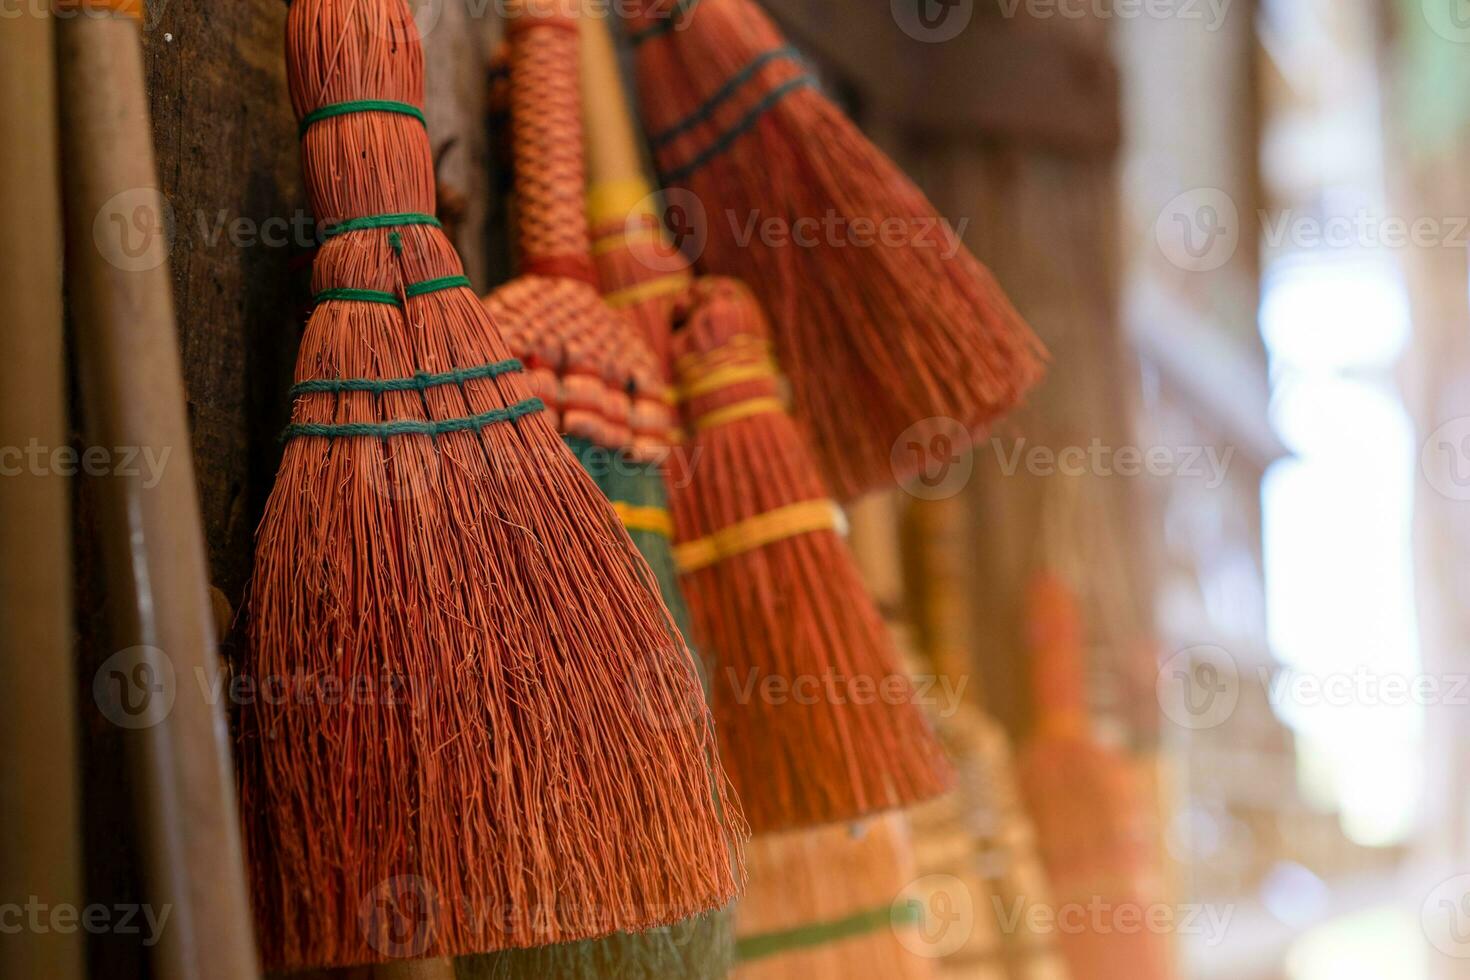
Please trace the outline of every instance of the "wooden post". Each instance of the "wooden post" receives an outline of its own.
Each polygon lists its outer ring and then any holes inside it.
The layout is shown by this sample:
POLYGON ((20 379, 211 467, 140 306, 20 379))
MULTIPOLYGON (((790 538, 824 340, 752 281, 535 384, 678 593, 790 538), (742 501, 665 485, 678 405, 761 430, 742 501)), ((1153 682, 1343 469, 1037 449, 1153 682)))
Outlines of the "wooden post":
MULTIPOLYGON (((46 10, 10 17, 0 35, 0 143, 6 149, 0 179, 0 325, 0 510, 0 667, 6 679, 6 707, 0 714, 0 823, 8 839, 0 851, 0 902, 26 904, 32 895, 50 907, 81 908, 76 744, 72 652, 69 478, 55 467, 56 450, 71 450, 66 424, 60 266, 60 205, 57 170, 54 23, 46 10), (48 453, 35 463, 24 456, 31 445, 48 453)), ((80 980, 84 976, 81 933, 24 929, 0 943, 0 976, 80 980)))
POLYGON ((152 952, 154 973, 165 980, 252 980, 259 975, 247 899, 225 718, 212 697, 219 672, 169 276, 165 209, 157 187, 137 24, 129 17, 73 12, 58 22, 69 290, 90 445, 151 459, 157 467, 117 469, 97 481, 114 650, 93 685, 101 712, 128 732, 138 832, 144 853, 145 901, 169 918, 152 952))

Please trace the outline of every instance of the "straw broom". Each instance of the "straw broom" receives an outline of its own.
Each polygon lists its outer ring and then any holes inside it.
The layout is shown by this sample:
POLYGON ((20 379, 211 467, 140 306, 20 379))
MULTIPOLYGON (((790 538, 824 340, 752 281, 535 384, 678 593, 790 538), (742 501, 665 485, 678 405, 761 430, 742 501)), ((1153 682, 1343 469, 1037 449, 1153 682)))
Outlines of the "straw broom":
MULTIPOLYGON (((7 901, 34 895, 50 906, 81 905, 80 841, 72 643, 70 481, 61 473, 16 472, 12 459, 0 483, 0 646, 9 695, 0 725, 0 822, 13 842, 0 853, 0 894, 7 901)), ((8 218, 0 232, 0 321, 12 326, 0 335, 0 447, 58 447, 68 444, 61 292, 61 205, 58 182, 54 23, 48 9, 12 19, 0 33, 0 142, 7 150, 0 172, 0 204, 8 218)), ((28 931, 0 942, 0 975, 78 980, 84 975, 82 938, 57 931, 28 931)))
POLYGON ((1053 908, 1050 889, 1036 849, 1035 831, 1021 804, 1009 737, 997 722, 974 704, 984 700, 970 646, 975 633, 966 589, 970 559, 969 510, 963 498, 910 502, 903 525, 905 578, 912 600, 917 647, 930 669, 952 680, 967 679, 970 702, 950 706, 954 711, 939 718, 937 728, 960 774, 957 792, 914 811, 912 818, 916 850, 923 873, 948 875, 962 890, 939 899, 952 907, 970 906, 975 926, 970 939, 942 959, 943 977, 1008 977, 1017 980, 1066 980, 1067 970, 1051 933, 1032 929, 1033 914, 1053 908))
MULTIPOLYGON (((1083 627, 1078 601, 1072 588, 1056 571, 1042 570, 1028 584, 1026 609, 1037 707, 1035 731, 1023 747, 1018 766, 1023 797, 1036 825, 1042 858, 1052 882, 1059 912, 1096 903, 1114 910, 1125 909, 1139 923, 1159 890, 1134 777, 1125 760, 1092 737, 1086 702, 1083 627)), ((1086 916, 1086 929, 1061 929, 1060 945, 1072 975, 1079 980, 1153 980, 1174 976, 1166 938, 1146 927, 1127 929, 1113 925, 1094 930, 1092 916, 1086 916)))
POLYGON ((171 456, 156 485, 145 488, 141 476, 113 475, 97 484, 115 647, 138 654, 112 676, 146 684, 140 728, 129 733, 148 902, 174 911, 152 958, 160 978, 248 978, 257 976, 224 718, 192 679, 219 675, 207 587, 208 577, 192 466, 164 236, 148 227, 143 254, 129 257, 108 216, 123 222, 161 221, 137 24, 140 2, 67 3, 57 22, 68 287, 84 401, 87 437, 91 445, 146 447, 171 456), (171 710, 164 703, 169 668, 175 680, 171 710))
POLYGON ((582 89, 587 118, 586 130, 589 174, 588 211, 599 283, 609 304, 623 311, 637 326, 662 362, 668 363, 670 331, 676 307, 689 288, 691 276, 686 259, 665 233, 639 147, 640 137, 626 97, 608 18, 587 16, 582 21, 582 89))
POLYGON ((312 274, 318 300, 298 360, 295 408, 278 481, 260 529, 252 594, 249 670, 259 674, 370 688, 355 704, 309 698, 248 705, 241 718, 246 817, 263 947, 275 967, 342 966, 415 956, 438 957, 565 941, 668 924, 728 901, 736 891, 729 810, 708 770, 713 735, 705 717, 688 712, 699 683, 643 564, 609 506, 544 417, 433 216, 433 165, 422 123, 422 48, 403 0, 295 0, 288 21, 288 65, 294 105, 303 121, 303 164, 313 209, 327 232, 312 274))
MULTIPOLYGON (((670 545, 671 530, 660 468, 652 459, 665 453, 670 437, 669 399, 661 368, 651 349, 625 317, 596 299, 579 280, 558 279, 534 291, 508 285, 485 299, 512 347, 529 365, 533 382, 568 443, 608 497, 649 566, 679 631, 687 630, 687 615, 676 584, 670 545), (537 301, 551 291, 565 296, 554 317, 527 315, 537 301)), ((580 241, 571 240, 582 211, 561 216, 546 210, 580 200, 584 182, 581 152, 581 120, 574 92, 579 73, 577 41, 564 31, 541 28, 511 30, 509 88, 514 113, 532 113, 533 126, 515 127, 514 156, 518 184, 537 174, 546 183, 526 193, 519 219, 523 230, 559 224, 568 246, 563 259, 574 259, 577 248, 590 269, 590 245, 583 230, 580 241), (562 134, 555 167, 543 159, 542 132, 562 134)), ((561 944, 462 959, 457 967, 460 980, 700 980, 725 976, 734 949, 728 916, 718 910, 673 926, 573 944, 561 944)), ((536 260, 535 238, 522 244, 523 260, 536 260)))
POLYGON ((909 440, 917 451, 893 452, 901 434, 924 419, 951 418, 978 432, 1012 407, 1040 375, 1042 349, 986 269, 964 247, 915 186, 822 95, 796 53, 752 0, 659 0, 642 6, 625 21, 636 48, 640 102, 663 186, 691 191, 705 209, 708 241, 698 262, 706 270, 748 281, 772 318, 777 353, 791 380, 794 414, 808 430, 829 482, 843 500, 922 471, 932 451, 927 438, 909 440))
POLYGON ((903 815, 891 814, 855 824, 787 832, 755 839, 750 852, 751 889, 737 908, 738 961, 733 980, 814 980, 819 977, 848 980, 926 980, 935 976, 933 959, 924 956, 922 908, 905 895, 916 874, 903 815))
POLYGON ((781 399, 764 319, 749 290, 730 280, 706 277, 694 286, 689 314, 674 335, 676 371, 689 438, 674 460, 676 553, 699 644, 714 656, 713 700, 725 761, 756 834, 849 820, 926 799, 945 791, 952 775, 940 746, 921 715, 887 634, 836 529, 837 512, 781 399))

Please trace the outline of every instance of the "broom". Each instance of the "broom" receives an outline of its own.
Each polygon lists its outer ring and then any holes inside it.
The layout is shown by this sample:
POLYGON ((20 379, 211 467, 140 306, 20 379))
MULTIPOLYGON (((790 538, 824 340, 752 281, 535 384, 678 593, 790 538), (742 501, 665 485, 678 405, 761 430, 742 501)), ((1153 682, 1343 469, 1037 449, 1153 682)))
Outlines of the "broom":
MULTIPOLYGON (((485 302, 503 328, 512 351, 523 357, 567 442, 609 498, 652 571, 678 629, 687 629, 682 600, 675 586, 668 517, 660 468, 648 459, 666 450, 671 422, 666 387, 653 352, 624 317, 604 304, 580 279, 529 277, 496 291, 485 302), (554 316, 536 315, 543 296, 559 294, 554 316)), ((580 241, 574 241, 583 193, 582 124, 577 103, 578 53, 576 38, 565 27, 512 26, 509 49, 509 83, 524 262, 535 268, 535 231, 547 227, 559 227, 566 245, 565 262, 580 255, 591 269, 584 223, 580 241), (547 160, 546 133, 563 135, 555 162, 547 160), (575 211, 558 215, 574 201, 575 211), (539 176, 539 186, 525 186, 539 176)), ((574 944, 561 944, 462 959, 457 967, 460 980, 639 980, 702 980, 724 976, 734 948, 728 918, 717 911, 671 927, 574 944)))
POLYGON ((600 285, 608 303, 624 312, 636 325, 663 364, 669 361, 669 337, 676 306, 687 291, 691 280, 687 260, 671 242, 653 205, 653 188, 645 174, 635 126, 625 93, 607 18, 586 16, 582 20, 582 90, 585 109, 589 177, 588 210, 594 258, 600 285))
MULTIPOLYGON (((971 703, 960 703, 952 714, 938 719, 937 729, 960 774, 956 792, 913 812, 912 823, 921 872, 960 882, 969 894, 942 898, 954 907, 969 898, 976 928, 967 941, 942 958, 943 977, 1010 977, 1019 980, 1066 980, 1066 968, 1052 934, 1032 928, 1034 908, 1052 908, 1050 888, 1036 849, 1035 832, 1021 804, 1009 736, 994 719, 971 703)), ((917 645, 931 669, 948 678, 979 679, 971 652, 975 631, 966 591, 970 559, 970 513, 964 498, 911 502, 905 513, 903 566, 913 611, 917 645)), ((969 688, 973 703, 985 700, 973 682, 969 688)))
MULTIPOLYGON (((620 933, 601 939, 461 958, 456 965, 457 980, 719 980, 729 973, 734 957, 735 938, 730 910, 721 908, 673 925, 638 933, 620 933)), ((670 524, 661 470, 656 464, 639 462, 583 439, 569 437, 567 442, 606 493, 658 581, 673 620, 681 630, 687 629, 687 612, 677 585, 670 541, 670 524)))
POLYGON ((699 682, 641 562, 612 510, 546 420, 433 217, 433 168, 422 122, 423 50, 404 0, 295 0, 288 19, 288 66, 294 105, 303 121, 303 164, 313 209, 327 231, 312 274, 318 300, 298 357, 295 407, 278 479, 259 530, 247 668, 261 678, 300 679, 354 696, 263 698, 241 712, 242 786, 262 947, 274 968, 339 966, 547 944, 669 924, 730 901, 737 887, 730 808, 708 765, 713 742, 707 717, 689 711, 699 682))
POLYGON ((66 223, 66 290, 73 327, 88 445, 155 450, 167 463, 151 487, 137 473, 116 472, 95 484, 115 655, 97 678, 128 722, 127 740, 146 899, 156 908, 172 908, 168 927, 151 953, 152 972, 164 980, 209 976, 230 980, 250 980, 259 974, 250 934, 248 901, 225 719, 216 702, 194 680, 220 676, 207 586, 208 571, 193 470, 183 384, 153 149, 138 22, 143 9, 140 0, 74 0, 58 5, 56 23, 63 195, 66 223))
MULTIPOLYGON (((70 479, 59 472, 16 472, 18 460, 8 460, 0 487, 0 643, 0 659, 7 681, 7 705, 0 719, 0 822, 12 844, 0 851, 0 897, 35 896, 52 907, 82 905, 81 847, 72 609, 70 479)), ((0 173, 0 197, 7 220, 0 230, 0 322, 12 325, 0 335, 0 447, 36 444, 52 449, 68 444, 61 274, 62 254, 57 132, 55 21, 46 9, 19 17, 0 31, 0 144, 8 148, 0 173)), ((0 941, 0 976, 80 980, 85 975, 83 937, 54 930, 31 930, 0 941)))
POLYGON ((926 980, 935 976, 934 961, 922 954, 923 907, 903 894, 917 876, 902 814, 892 814, 855 824, 785 832, 755 839, 750 849, 750 889, 737 908, 737 965, 733 980, 926 980))
MULTIPOLYGON (((1059 914, 1074 906, 1125 909, 1139 923, 1158 889, 1136 789, 1127 762, 1091 737, 1085 693, 1082 621, 1076 597, 1068 583, 1052 571, 1040 571, 1028 584, 1026 609, 1037 711, 1036 729, 1019 757, 1020 790, 1035 823, 1042 859, 1054 887, 1059 914)), ((1166 937, 1148 929, 1092 928, 1094 916, 1081 916, 1089 928, 1060 930, 1059 944, 1072 976, 1080 980, 1160 980, 1173 976, 1166 937)))
POLYGON ((690 435, 688 445, 672 459, 678 490, 672 495, 677 555, 698 641, 719 663, 713 682, 713 701, 725 760, 756 834, 848 820, 943 793, 952 774, 918 707, 889 639, 837 530, 837 512, 781 400, 764 317, 750 292, 734 280, 706 277, 693 287, 691 312, 674 335, 676 372, 690 435))
POLYGON ((773 320, 776 351, 791 380, 795 416, 807 428, 830 484, 843 500, 921 472, 954 450, 927 428, 899 440, 912 425, 948 417, 977 432, 1013 406, 1039 375, 1043 350, 984 267, 970 254, 917 188, 820 93, 801 60, 752 0, 662 0, 645 5, 626 22, 635 45, 641 107, 664 188, 687 188, 704 206, 708 241, 698 262, 708 270, 749 282, 773 320))

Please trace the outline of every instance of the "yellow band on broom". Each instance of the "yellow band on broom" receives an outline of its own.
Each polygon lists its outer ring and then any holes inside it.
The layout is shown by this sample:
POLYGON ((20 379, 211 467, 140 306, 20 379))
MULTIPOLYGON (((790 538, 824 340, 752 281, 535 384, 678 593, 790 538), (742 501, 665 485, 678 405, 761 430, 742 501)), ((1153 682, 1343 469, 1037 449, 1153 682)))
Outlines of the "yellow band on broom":
POLYGON ((791 537, 819 531, 836 530, 838 526, 838 508, 832 500, 823 498, 805 501, 779 508, 726 527, 708 536, 677 545, 674 550, 675 559, 681 573, 687 574, 739 555, 791 537))

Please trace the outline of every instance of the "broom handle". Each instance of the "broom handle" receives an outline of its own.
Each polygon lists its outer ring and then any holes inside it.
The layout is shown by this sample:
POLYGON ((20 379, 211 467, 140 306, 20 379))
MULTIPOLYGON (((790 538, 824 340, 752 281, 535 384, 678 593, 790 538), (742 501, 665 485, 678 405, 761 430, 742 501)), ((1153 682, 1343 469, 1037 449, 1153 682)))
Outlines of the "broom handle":
MULTIPOLYGON (((67 445, 62 317, 53 20, 45 8, 10 20, 0 31, 0 140, 6 149, 0 182, 0 307, 0 442, 6 452, 0 463, 0 613, 0 659, 8 686, 5 710, 0 713, 0 823, 9 837, 0 854, 0 900, 23 901, 32 894, 51 906, 81 906, 72 636, 68 478, 58 472, 30 471, 13 451, 31 444, 51 449, 67 445)), ((80 980, 84 975, 81 936, 53 931, 29 931, 0 940, 0 976, 80 980)))
MULTIPOLYGON (((637 129, 625 91, 612 33, 606 16, 590 16, 584 13, 581 20, 581 87, 584 112, 589 191, 588 210, 593 222, 624 220, 653 191, 638 146, 637 129)), ((645 212, 652 216, 655 209, 646 206, 645 212)))
POLYGON ((138 234, 156 235, 161 216, 137 23, 129 17, 87 15, 58 20, 69 287, 91 445, 147 450, 163 461, 145 487, 143 476, 118 473, 96 482, 116 648, 154 647, 151 698, 168 683, 157 667, 173 667, 173 704, 162 719, 127 734, 137 802, 147 899, 171 913, 153 954, 154 973, 165 980, 252 980, 259 977, 248 905, 225 717, 206 695, 220 676, 180 365, 167 264, 147 261, 149 237, 141 254, 113 249, 136 243, 138 234), (122 240, 119 230, 132 222, 131 236, 122 240), (124 218, 113 229, 110 214, 124 218))
POLYGON ((585 206, 585 168, 579 76, 578 10, 563 0, 508 0, 506 13, 510 60, 511 123, 519 238, 523 273, 579 278, 595 284, 585 206))

